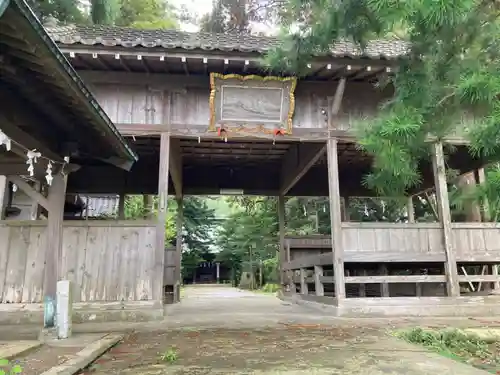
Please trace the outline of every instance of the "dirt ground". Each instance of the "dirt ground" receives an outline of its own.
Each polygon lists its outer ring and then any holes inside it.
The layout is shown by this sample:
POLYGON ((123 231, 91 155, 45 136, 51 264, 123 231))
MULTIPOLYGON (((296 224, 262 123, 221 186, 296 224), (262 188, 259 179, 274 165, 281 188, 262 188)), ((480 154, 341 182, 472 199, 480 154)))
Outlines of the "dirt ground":
POLYGON ((364 327, 338 328, 316 325, 291 325, 278 328, 244 330, 224 329, 192 330, 180 330, 164 332, 133 333, 95 362, 84 374, 89 375, 120 374, 164 375, 265 374, 293 374, 347 375, 354 374, 373 375, 384 374, 433 375, 437 374, 477 375, 483 372, 431 353, 424 349, 410 346, 389 336, 385 329, 364 327))
MULTIPOLYGON (((112 349, 91 366, 85 374, 118 374, 125 370, 132 372, 147 368, 158 370, 162 368, 177 367, 188 369, 190 374, 207 374, 216 369, 220 371, 236 371, 241 374, 254 371, 280 367, 292 363, 299 369, 318 365, 318 359, 329 349, 331 344, 341 339, 345 342, 357 339, 353 331, 328 327, 322 328, 318 326, 306 327, 291 326, 278 329, 244 330, 233 330, 217 329, 198 331, 193 330, 185 331, 161 332, 143 334, 139 333, 131 334, 119 345, 112 349), (177 358, 170 362, 161 356, 165 353, 174 353, 177 358)), ((171 372, 178 374, 189 373, 182 370, 171 372)))

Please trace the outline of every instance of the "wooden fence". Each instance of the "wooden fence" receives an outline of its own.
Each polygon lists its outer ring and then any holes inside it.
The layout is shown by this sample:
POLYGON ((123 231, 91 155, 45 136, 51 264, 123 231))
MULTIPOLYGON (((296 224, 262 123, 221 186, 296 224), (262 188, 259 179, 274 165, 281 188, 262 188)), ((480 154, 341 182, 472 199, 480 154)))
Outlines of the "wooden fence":
MULTIPOLYGON (((342 236, 345 262, 445 262, 445 257, 442 236, 442 229, 438 223, 395 224, 391 223, 342 223, 342 236)), ((493 262, 500 263, 500 225, 489 223, 453 223, 452 231, 457 262, 493 262)), ((331 264, 331 254, 325 253, 324 249, 331 250, 331 243, 330 236, 321 236, 317 235, 304 237, 286 237, 286 243, 289 248, 291 256, 291 263, 284 268, 291 269, 331 264)))
MULTIPOLYGON (((70 279, 74 284, 74 302, 152 300, 152 286, 155 276, 155 224, 150 222, 122 221, 70 221, 64 223, 62 255, 60 261, 61 278, 70 279)), ((42 221, 16 222, 12 221, 0 222, 0 303, 35 303, 43 301, 43 290, 45 247, 44 247, 46 223, 42 221)))

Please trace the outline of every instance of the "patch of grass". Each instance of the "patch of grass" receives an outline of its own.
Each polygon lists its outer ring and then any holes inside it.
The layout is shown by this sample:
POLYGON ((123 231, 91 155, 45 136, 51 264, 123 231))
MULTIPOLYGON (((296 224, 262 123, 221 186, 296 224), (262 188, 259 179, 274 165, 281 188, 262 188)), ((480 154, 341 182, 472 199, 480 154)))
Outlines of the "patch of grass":
POLYGON ((278 284, 274 284, 270 283, 269 284, 265 284, 261 289, 258 290, 264 293, 268 293, 272 294, 277 292, 282 287, 278 284))
POLYGON ((474 366, 491 372, 497 374, 500 369, 500 359, 498 347, 496 343, 490 344, 476 336, 457 329, 434 330, 418 328, 415 328, 410 330, 397 332, 395 335, 411 343, 421 345, 446 357, 468 363, 474 366))
POLYGON ((178 354, 176 349, 174 348, 169 348, 162 354, 161 354, 160 358, 162 362, 173 363, 178 360, 178 354))

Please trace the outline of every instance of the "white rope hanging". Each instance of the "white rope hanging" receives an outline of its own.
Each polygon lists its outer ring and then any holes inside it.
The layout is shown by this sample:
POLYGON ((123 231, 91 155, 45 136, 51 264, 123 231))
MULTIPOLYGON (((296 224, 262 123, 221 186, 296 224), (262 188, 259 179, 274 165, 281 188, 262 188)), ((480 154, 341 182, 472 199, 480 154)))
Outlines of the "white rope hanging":
MULTIPOLYGON (((50 159, 44 156, 40 152, 35 149, 29 149, 8 137, 0 128, 0 146, 4 145, 7 151, 11 151, 12 145, 13 143, 23 149, 26 153, 26 157, 27 171, 30 177, 34 176, 35 169, 35 165, 39 159, 43 159, 47 160, 47 167, 45 173, 45 177, 46 181, 49 186, 52 184, 53 178, 53 165, 58 163, 50 159)), ((63 166, 69 162, 69 157, 64 157, 64 163, 59 163, 63 165, 63 166)), ((17 185, 13 188, 17 190, 17 185)))

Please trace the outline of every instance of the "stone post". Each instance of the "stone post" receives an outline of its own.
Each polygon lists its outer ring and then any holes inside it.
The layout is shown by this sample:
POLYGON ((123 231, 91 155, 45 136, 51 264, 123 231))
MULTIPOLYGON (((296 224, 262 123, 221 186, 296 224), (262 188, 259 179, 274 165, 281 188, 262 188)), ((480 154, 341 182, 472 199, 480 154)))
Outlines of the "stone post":
POLYGON ((72 333, 72 308, 73 302, 72 289, 72 285, 71 281, 67 280, 61 280, 57 282, 56 303, 56 317, 57 339, 65 339, 70 337, 72 333))

